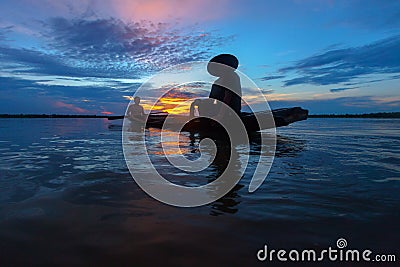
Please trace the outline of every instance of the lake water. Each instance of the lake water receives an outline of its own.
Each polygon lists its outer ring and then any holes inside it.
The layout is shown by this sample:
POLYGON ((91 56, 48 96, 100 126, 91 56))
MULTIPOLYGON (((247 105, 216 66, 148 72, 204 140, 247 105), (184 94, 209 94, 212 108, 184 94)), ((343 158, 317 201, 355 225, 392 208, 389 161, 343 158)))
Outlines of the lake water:
MULTIPOLYGON (((259 263, 255 253, 265 245, 274 249, 299 249, 336 247, 337 238, 346 238, 349 248, 370 249, 375 253, 399 255, 400 235, 400 119, 311 119, 278 129, 276 155, 269 176, 255 193, 248 193, 248 185, 251 178, 251 165, 238 185, 224 197, 208 205, 196 208, 177 208, 158 202, 144 193, 131 178, 123 157, 120 128, 111 126, 107 120, 99 119, 0 119, 0 266, 52 265, 135 266, 161 264, 175 266, 191 265, 196 266, 247 266, 259 263)), ((169 173, 175 181, 186 185, 206 183, 218 176, 224 165, 224 158, 219 164, 215 164, 200 175, 184 176, 179 173, 169 173)), ((149 130, 149 149, 154 165, 166 174, 170 171, 160 153, 160 144, 155 141, 159 135, 159 130, 149 130)), ((183 150, 196 156, 196 141, 183 134, 183 150)), ((256 160, 259 149, 255 143, 250 160, 256 160)))

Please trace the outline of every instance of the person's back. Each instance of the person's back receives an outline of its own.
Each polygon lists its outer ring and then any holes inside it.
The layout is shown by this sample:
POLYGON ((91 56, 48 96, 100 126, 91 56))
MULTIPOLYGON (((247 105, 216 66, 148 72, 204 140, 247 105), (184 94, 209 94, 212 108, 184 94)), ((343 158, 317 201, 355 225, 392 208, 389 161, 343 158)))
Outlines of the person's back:
POLYGON ((212 87, 209 97, 225 103, 231 108, 238 114, 240 114, 241 108, 241 101, 242 93, 239 76, 234 72, 230 73, 227 73, 226 76, 220 78, 215 81, 212 87))
MULTIPOLYGON (((209 73, 215 76, 219 77, 212 86, 209 98, 218 100, 226 104, 234 111, 238 114, 240 114, 241 108, 241 102, 242 92, 241 88, 240 79, 238 75, 235 71, 238 65, 238 60, 232 55, 226 54, 222 54, 217 56, 210 60, 208 67, 209 73)), ((224 115, 219 113, 225 113, 223 108, 219 107, 216 115, 224 115)))

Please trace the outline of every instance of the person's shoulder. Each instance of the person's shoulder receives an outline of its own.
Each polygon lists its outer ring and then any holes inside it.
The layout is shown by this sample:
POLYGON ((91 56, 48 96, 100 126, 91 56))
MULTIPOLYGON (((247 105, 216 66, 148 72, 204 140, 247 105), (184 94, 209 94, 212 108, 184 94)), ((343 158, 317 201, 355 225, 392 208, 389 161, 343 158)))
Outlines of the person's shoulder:
POLYGON ((224 81, 224 77, 220 77, 214 81, 213 85, 219 85, 224 81))
POLYGON ((138 105, 134 104, 130 104, 132 105, 129 105, 128 109, 130 110, 134 110, 138 108, 138 105))

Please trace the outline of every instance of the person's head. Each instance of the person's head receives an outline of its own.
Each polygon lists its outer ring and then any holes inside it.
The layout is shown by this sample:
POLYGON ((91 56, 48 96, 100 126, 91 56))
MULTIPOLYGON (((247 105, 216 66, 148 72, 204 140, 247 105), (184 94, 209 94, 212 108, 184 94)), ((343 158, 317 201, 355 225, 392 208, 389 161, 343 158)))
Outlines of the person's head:
POLYGON ((214 76, 221 77, 233 72, 238 68, 239 62, 237 58, 233 55, 229 54, 221 54, 212 58, 209 62, 207 66, 207 69, 210 74, 214 76))
POLYGON ((141 97, 135 96, 134 98, 134 102, 135 104, 139 104, 141 99, 139 98, 141 97))

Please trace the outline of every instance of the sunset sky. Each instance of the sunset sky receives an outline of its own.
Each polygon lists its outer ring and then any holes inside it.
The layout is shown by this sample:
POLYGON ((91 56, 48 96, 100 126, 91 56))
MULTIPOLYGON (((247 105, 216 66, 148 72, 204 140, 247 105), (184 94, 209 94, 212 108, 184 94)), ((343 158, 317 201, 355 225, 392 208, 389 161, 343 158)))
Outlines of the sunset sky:
POLYGON ((158 71, 176 64, 197 60, 207 60, 220 53, 230 53, 236 55, 241 63, 239 69, 253 80, 262 90, 273 108, 295 106, 307 107, 313 114, 400 111, 400 1, 312 1, 300 0, 266 1, 170 0, 119 0, 99 1, 2 0, 0 6, 0 113, 123 114, 131 96, 141 84, 158 71))

